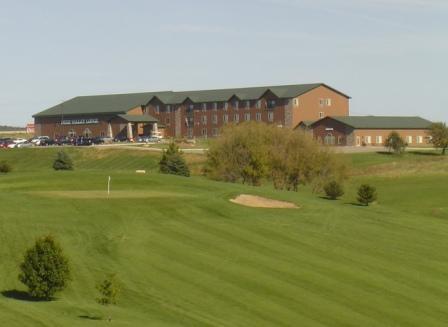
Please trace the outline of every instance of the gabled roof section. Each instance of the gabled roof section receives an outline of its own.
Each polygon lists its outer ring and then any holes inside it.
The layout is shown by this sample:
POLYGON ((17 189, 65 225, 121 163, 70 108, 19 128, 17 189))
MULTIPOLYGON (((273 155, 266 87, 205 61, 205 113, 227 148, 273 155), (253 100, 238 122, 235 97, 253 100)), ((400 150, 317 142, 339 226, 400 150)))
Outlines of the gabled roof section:
POLYGON ((255 100, 260 98, 265 94, 270 91, 279 98, 290 98, 299 96, 321 86, 324 86, 348 98, 348 96, 322 83, 316 83, 314 84, 305 84, 274 86, 268 86, 241 88, 225 89, 203 90, 175 92, 171 91, 137 93, 85 96, 76 97, 34 115, 34 117, 66 116, 88 114, 124 114, 130 109, 148 104, 152 99, 156 98, 165 104, 181 104, 188 99, 196 103, 228 101, 234 96, 243 101, 248 100, 255 100))
POLYGON ((312 124, 313 125, 325 119, 332 119, 340 122, 355 129, 428 129, 433 122, 417 116, 340 116, 338 117, 326 117, 321 119, 317 121, 312 124))
POLYGON ((86 114, 124 114, 131 109, 142 105, 146 105, 155 95, 165 95, 165 93, 173 93, 168 91, 163 92, 148 92, 142 93, 120 94, 86 96, 76 97, 34 115, 34 117, 63 116, 86 114))

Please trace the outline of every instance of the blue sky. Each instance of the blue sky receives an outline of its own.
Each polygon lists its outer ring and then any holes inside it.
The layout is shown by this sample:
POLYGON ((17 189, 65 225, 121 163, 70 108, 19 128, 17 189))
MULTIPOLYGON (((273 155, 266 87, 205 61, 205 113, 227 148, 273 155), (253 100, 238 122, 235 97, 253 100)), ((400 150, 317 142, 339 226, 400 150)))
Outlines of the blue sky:
POLYGON ((420 115, 428 119, 448 121, 448 0, 259 0, 237 1, 167 0, 163 1, 117 0, 38 1, 0 0, 0 124, 22 125, 31 120, 31 114, 78 95, 165 90, 181 90, 303 83, 324 82, 352 96, 351 115, 420 115))

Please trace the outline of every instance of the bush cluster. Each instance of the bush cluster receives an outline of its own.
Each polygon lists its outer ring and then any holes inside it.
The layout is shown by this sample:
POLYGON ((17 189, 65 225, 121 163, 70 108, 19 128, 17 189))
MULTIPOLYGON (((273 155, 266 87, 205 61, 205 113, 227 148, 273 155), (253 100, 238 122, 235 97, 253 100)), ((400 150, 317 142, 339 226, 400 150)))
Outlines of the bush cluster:
POLYGON ((5 161, 1 161, 0 164, 0 173, 5 173, 5 174, 10 172, 12 171, 12 167, 9 163, 5 161))
POLYGON ((228 125, 223 129, 220 137, 211 141, 207 157, 207 162, 204 171, 209 178, 231 182, 241 182, 256 186, 261 184, 264 179, 270 180, 276 189, 283 189, 297 191, 299 184, 312 184, 315 191, 322 189, 325 183, 329 180, 342 181, 345 177, 345 167, 334 154, 330 152, 328 148, 320 146, 310 135, 304 132, 291 130, 256 122, 248 122, 237 125, 228 125))
POLYGON ((400 135, 400 134, 395 131, 392 131, 388 136, 384 143, 385 147, 397 154, 400 154, 404 152, 407 146, 407 144, 404 140, 400 135))

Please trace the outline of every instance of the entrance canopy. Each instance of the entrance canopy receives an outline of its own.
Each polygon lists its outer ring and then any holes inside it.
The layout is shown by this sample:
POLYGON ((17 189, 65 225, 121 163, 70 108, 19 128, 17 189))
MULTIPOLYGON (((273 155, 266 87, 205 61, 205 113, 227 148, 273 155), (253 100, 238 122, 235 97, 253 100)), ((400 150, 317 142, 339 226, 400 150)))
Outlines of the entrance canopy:
POLYGON ((117 116, 125 120, 129 123, 157 123, 158 121, 157 119, 151 116, 146 114, 144 115, 135 115, 123 114, 117 116))

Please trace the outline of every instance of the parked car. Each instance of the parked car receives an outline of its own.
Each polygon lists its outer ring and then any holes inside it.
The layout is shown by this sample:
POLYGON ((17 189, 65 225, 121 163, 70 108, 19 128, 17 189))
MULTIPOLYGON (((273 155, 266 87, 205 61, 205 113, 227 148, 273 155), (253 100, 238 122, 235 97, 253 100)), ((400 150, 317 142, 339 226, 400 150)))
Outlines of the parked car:
POLYGON ((90 146, 94 144, 92 138, 78 137, 76 140, 74 145, 79 146, 90 146))
POLYGON ((118 136, 114 138, 114 142, 127 142, 129 141, 127 137, 125 136, 118 136))
POLYGON ((3 138, 5 139, 0 139, 0 148, 6 148, 4 149, 8 148, 8 145, 13 143, 12 140, 13 139, 7 138, 3 138))
POLYGON ((50 137, 46 136, 40 136, 33 138, 29 141, 32 143, 39 146, 42 143, 47 141, 50 140, 50 137))
POLYGON ((56 139, 55 140, 55 144, 60 146, 65 145, 74 145, 76 140, 73 138, 72 138, 66 136, 62 136, 64 137, 60 137, 56 139))
POLYGON ((23 143, 27 142, 27 140, 23 138, 18 138, 11 140, 16 144, 23 143))
POLYGON ((91 139, 93 144, 97 145, 102 144, 104 144, 104 139, 101 137, 96 137, 92 139, 91 139))
POLYGON ((14 147, 19 148, 26 148, 33 147, 36 145, 31 142, 27 142, 29 141, 21 143, 16 144, 16 146, 14 147))
POLYGON ((56 144, 57 143, 53 140, 49 138, 50 139, 44 139, 39 142, 39 146, 51 146, 56 144))

